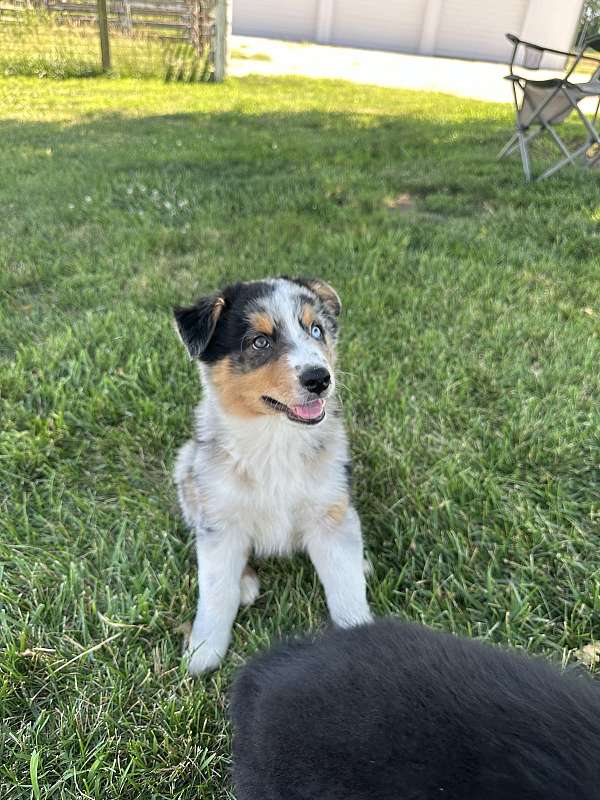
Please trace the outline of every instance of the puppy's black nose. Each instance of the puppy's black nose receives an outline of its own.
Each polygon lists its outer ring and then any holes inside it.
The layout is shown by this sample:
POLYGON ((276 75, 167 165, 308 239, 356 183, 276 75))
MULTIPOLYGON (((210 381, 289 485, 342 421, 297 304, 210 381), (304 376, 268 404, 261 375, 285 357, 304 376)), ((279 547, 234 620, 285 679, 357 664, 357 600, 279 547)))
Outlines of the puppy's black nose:
POLYGON ((318 395, 322 394, 328 387, 331 381, 331 377, 329 371, 323 367, 314 367, 306 369, 301 375, 299 379, 301 384, 309 391, 318 395))

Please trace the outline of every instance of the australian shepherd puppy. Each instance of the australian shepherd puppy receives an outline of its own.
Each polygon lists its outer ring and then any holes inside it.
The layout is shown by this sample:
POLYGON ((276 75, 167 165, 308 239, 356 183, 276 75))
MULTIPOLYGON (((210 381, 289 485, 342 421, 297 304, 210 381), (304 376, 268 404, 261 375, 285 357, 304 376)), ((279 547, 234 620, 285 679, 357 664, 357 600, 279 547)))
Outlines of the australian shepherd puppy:
POLYGON ((473 800, 600 800, 600 686, 586 676, 565 676, 546 662, 478 642, 390 619, 348 630, 330 632, 318 640, 285 644, 250 662, 241 672, 232 693, 234 776, 237 800, 473 800))
POLYGON ((183 343, 199 367, 204 392, 195 413, 195 435, 180 449, 175 468, 175 480, 183 516, 195 535, 197 548, 199 599, 188 648, 189 670, 193 675, 217 666, 227 650, 238 605, 252 603, 258 594, 258 576, 246 565, 250 554, 283 556, 299 549, 307 551, 323 584, 331 617, 338 626, 350 626, 370 620, 363 568, 363 547, 360 522, 350 497, 350 463, 347 440, 335 390, 335 347, 341 303, 337 293, 323 281, 280 278, 232 285, 185 308, 175 308, 176 326, 183 343))

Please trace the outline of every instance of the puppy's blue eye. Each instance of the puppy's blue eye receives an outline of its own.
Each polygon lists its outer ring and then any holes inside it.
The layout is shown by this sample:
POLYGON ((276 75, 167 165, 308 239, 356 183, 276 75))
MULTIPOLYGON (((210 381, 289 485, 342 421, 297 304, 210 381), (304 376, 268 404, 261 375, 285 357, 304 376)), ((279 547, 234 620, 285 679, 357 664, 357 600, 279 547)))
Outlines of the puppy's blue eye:
POLYGON ((258 335, 260 336, 255 337, 252 344, 255 349, 259 350, 263 350, 269 347, 269 343, 268 338, 263 335, 258 335))
POLYGON ((321 327, 316 323, 313 323, 311 327, 311 336, 316 339, 321 339, 323 335, 323 331, 321 327))

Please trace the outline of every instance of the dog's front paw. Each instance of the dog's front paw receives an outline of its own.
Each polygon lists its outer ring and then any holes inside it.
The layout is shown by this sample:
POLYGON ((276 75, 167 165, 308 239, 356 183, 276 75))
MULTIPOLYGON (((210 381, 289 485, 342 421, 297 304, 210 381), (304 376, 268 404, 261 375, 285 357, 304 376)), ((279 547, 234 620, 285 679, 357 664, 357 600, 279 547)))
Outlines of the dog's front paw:
POLYGON ((373 622, 373 617, 368 605, 366 605, 350 610, 345 610, 331 615, 333 623, 338 627, 343 628, 349 628, 365 624, 369 624, 373 622))
POLYGON ((260 583, 255 570, 247 566, 242 575, 240 583, 240 604, 243 606, 248 606, 253 604, 259 596, 260 588, 260 583))
POLYGON ((212 645, 209 640, 195 643, 191 639, 184 651, 184 658, 187 662, 187 667, 188 673, 192 676, 198 676, 204 673, 217 669, 221 663, 224 653, 212 645))

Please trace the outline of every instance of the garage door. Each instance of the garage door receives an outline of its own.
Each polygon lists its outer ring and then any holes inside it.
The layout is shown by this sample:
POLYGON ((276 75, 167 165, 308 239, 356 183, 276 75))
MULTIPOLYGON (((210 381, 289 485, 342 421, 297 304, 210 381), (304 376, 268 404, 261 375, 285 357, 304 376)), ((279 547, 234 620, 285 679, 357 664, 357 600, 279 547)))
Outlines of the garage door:
POLYGON ((330 41, 334 44, 378 49, 414 52, 418 50, 427 0, 384 0, 378 3, 371 0, 334 0, 330 41))
POLYGON ((435 48, 436 55, 478 58, 486 60, 505 61, 510 57, 510 47, 505 38, 507 31, 520 35, 527 9, 528 0, 481 0, 477 2, 470 0, 444 0, 441 5, 441 9, 435 48))
POLYGON ((233 0, 232 27, 234 33, 244 35, 269 37, 300 41, 314 40, 317 20, 317 12, 318 0, 233 0))

